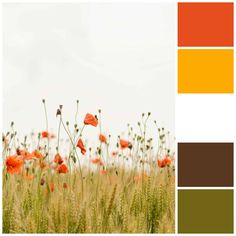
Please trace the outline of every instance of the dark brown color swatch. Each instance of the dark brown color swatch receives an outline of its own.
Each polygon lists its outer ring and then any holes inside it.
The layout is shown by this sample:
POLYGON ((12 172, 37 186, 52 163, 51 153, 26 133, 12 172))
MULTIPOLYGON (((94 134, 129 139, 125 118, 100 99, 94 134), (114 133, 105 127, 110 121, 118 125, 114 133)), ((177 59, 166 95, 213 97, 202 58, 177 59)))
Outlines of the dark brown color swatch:
POLYGON ((233 143, 178 143, 178 186, 187 187, 202 187, 206 186, 213 187, 222 187, 233 186, 233 143))

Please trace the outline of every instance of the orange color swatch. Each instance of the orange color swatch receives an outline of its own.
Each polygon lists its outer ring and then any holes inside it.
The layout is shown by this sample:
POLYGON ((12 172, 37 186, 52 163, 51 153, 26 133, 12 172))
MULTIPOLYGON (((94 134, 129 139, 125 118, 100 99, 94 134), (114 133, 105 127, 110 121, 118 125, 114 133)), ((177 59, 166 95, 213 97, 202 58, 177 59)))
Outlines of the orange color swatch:
POLYGON ((178 49, 178 93, 233 93, 234 87, 234 65, 233 61, 234 61, 233 49, 178 49))
POLYGON ((188 47, 195 46, 220 46, 224 47, 233 46, 234 37, 233 36, 234 32, 233 31, 234 25, 233 27, 234 15, 233 11, 234 6, 232 2, 224 3, 225 2, 211 3, 197 2, 191 3, 178 3, 178 46, 184 46, 188 47))

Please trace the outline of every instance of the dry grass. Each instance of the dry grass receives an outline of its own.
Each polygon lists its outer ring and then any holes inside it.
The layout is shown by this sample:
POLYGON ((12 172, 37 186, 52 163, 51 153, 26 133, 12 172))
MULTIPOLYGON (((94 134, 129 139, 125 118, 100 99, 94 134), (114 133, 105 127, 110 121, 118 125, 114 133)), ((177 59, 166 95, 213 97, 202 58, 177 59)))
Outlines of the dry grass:
POLYGON ((137 182, 133 180, 134 174, 131 170, 124 171, 120 168, 115 174, 115 170, 110 170, 108 175, 102 176, 96 173, 84 173, 84 195, 82 200, 80 180, 79 174, 75 173, 68 175, 50 175, 44 185, 41 185, 37 177, 31 181, 23 179, 20 175, 10 175, 4 172, 3 175, 3 232, 6 233, 174 233, 174 221, 175 195, 174 174, 172 170, 167 168, 160 171, 154 171, 148 176, 137 182), (50 191, 50 184, 48 184, 53 182, 55 186, 54 191, 50 191), (63 188, 63 183, 68 183, 67 188, 63 188))

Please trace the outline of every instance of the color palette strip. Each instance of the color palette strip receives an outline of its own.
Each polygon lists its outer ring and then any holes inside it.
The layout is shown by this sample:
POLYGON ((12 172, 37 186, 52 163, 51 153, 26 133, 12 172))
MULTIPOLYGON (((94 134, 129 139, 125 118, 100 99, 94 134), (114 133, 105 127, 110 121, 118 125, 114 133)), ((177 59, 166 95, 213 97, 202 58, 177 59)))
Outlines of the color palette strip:
POLYGON ((181 233, 233 233, 233 190, 212 190, 178 190, 178 232, 181 233))
POLYGON ((233 187, 233 143, 178 143, 178 186, 183 187, 233 187))
POLYGON ((233 93, 234 87, 234 53, 233 49, 224 49, 226 50, 218 49, 178 49, 178 92, 181 93, 233 93))
MULTIPOLYGON (((230 2, 183 2, 178 4, 178 94, 234 94, 234 3, 230 2)), ((199 142, 178 142, 178 195, 178 233, 233 233, 234 229, 234 162, 233 158, 234 148, 234 144, 229 142, 213 143, 210 141, 205 143, 199 142)), ((203 115, 201 109, 201 102, 195 109, 197 109, 199 116, 203 115)))
POLYGON ((204 3, 196 2, 192 3, 186 2, 188 3, 178 3, 178 46, 191 47, 207 46, 212 47, 212 46, 217 47, 232 47, 234 42, 233 23, 233 13, 234 15, 233 3, 204 3))
POLYGON ((233 48, 234 44, 234 3, 200 3, 196 2, 192 3, 178 3, 178 47, 194 47, 190 49, 178 49, 178 93, 234 93, 234 52, 233 48), (230 49, 226 50, 221 48, 213 49, 210 47, 227 47, 230 49), (199 47, 208 47, 208 49, 199 49, 199 47))

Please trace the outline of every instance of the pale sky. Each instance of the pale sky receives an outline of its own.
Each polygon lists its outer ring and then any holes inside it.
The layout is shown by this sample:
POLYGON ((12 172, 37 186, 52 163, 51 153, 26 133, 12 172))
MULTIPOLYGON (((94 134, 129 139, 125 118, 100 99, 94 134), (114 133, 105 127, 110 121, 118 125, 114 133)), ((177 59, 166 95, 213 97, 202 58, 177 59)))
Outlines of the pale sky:
MULTIPOLYGON (((76 99, 80 99, 79 121, 83 120, 85 113, 89 112, 95 114, 100 107, 103 113, 103 129, 105 133, 117 135, 126 130, 126 123, 135 125, 143 112, 152 112, 152 120, 156 119, 159 125, 168 128, 172 133, 174 129, 175 61, 175 26, 176 22, 175 3, 157 3, 71 3, 63 4, 27 3, 23 4, 5 3, 3 7, 3 41, 4 45, 3 60, 3 130, 7 130, 11 121, 14 120, 19 133, 24 135, 33 130, 40 131, 45 129, 44 115, 41 101, 44 97, 48 102, 49 126, 56 131, 58 122, 55 116, 56 110, 59 104, 64 104, 65 118, 73 123, 76 99)), ((99 131, 89 127, 85 133, 87 139, 99 131)), ((151 121, 149 129, 149 135, 154 136, 154 127, 151 121)))

